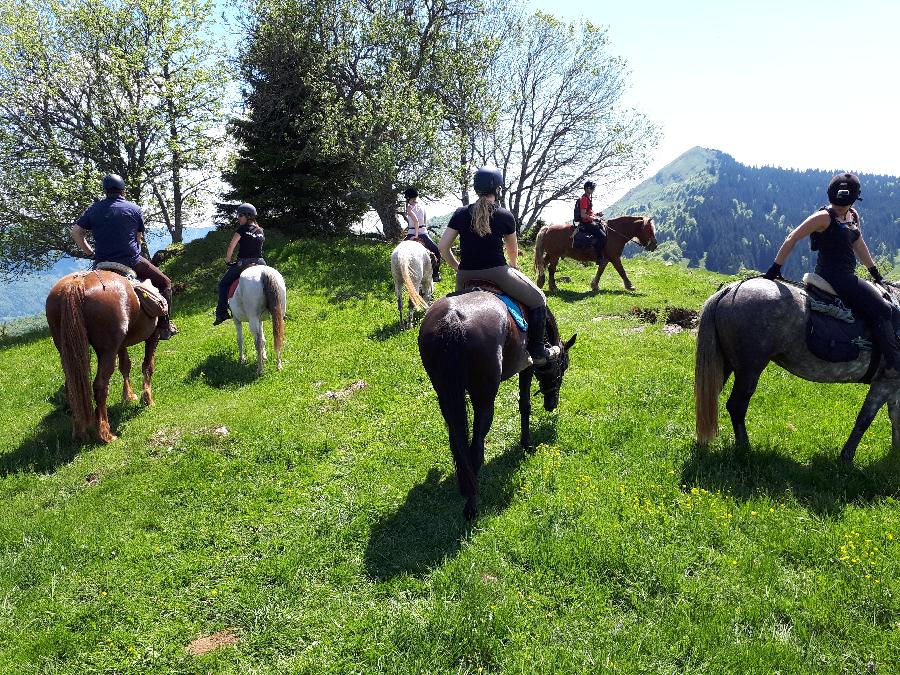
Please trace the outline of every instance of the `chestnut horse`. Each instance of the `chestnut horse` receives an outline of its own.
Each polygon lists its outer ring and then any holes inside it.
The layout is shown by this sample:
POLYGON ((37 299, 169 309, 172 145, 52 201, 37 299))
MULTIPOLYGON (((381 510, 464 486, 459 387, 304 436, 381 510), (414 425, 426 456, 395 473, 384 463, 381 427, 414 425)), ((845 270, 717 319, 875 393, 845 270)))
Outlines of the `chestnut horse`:
MULTIPOLYGON (((627 290, 635 290, 628 278, 621 261, 621 256, 625 246, 631 239, 636 238, 639 245, 649 251, 656 250, 657 244, 652 218, 639 216, 623 216, 606 220, 607 240, 604 249, 604 261, 598 265, 597 272, 591 284, 591 290, 597 291, 600 278, 610 261, 621 277, 627 290)), ((549 272, 549 292, 556 292, 555 273, 559 258, 568 258, 585 262, 596 262, 595 252, 592 247, 577 249, 573 248, 574 225, 570 224, 546 225, 537 234, 535 248, 535 269, 537 273, 537 285, 543 288, 545 266, 549 272)))
POLYGON ((134 401, 137 397, 132 390, 129 378, 131 364, 127 347, 144 341, 142 404, 152 405, 151 380, 154 368, 154 355, 158 342, 157 321, 142 310, 139 300, 129 281, 114 272, 99 270, 69 274, 58 281, 51 290, 46 302, 46 315, 54 342, 59 352, 65 377, 66 392, 73 419, 73 440, 84 440, 88 427, 95 426, 99 437, 104 442, 111 442, 117 438, 110 430, 107 408, 109 384, 119 356, 119 370, 124 377, 123 400, 134 401), (96 414, 93 409, 92 394, 89 382, 90 366, 89 346, 94 348, 98 358, 97 374, 93 382, 93 397, 96 401, 96 414))

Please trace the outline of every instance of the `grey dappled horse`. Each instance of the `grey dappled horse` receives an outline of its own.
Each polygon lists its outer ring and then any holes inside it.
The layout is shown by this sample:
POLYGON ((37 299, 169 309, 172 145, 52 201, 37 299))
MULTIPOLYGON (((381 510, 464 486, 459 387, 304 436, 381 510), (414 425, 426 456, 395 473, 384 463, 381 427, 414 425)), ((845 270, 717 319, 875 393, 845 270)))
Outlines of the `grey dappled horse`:
MULTIPOLYGON (((706 300, 701 313, 695 360, 695 395, 696 435, 698 443, 707 443, 716 436, 718 429, 718 398, 730 374, 734 373, 734 384, 726 405, 732 421, 737 445, 744 448, 750 446, 745 421, 748 405, 762 372, 769 362, 775 362, 793 374, 810 381, 833 383, 857 383, 869 370, 871 351, 862 351, 859 358, 849 362, 833 363, 822 360, 812 354, 806 346, 806 325, 809 312, 805 294, 799 287, 760 278, 730 283, 706 300)), ((841 459, 851 463, 861 438, 882 406, 887 403, 892 426, 892 448, 900 450, 900 379, 885 379, 882 364, 875 373, 854 427, 841 452, 841 459)), ((886 286, 894 298, 900 298, 897 288, 886 286)))

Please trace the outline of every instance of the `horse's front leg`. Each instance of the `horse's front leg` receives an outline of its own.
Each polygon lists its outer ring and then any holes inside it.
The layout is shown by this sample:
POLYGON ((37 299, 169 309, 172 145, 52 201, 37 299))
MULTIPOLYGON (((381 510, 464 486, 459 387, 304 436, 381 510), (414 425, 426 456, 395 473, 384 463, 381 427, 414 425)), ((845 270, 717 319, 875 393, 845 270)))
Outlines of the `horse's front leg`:
POLYGON ((599 287, 599 282, 602 275, 608 262, 605 258, 604 261, 597 266, 597 271, 593 280, 591 284, 591 290, 598 293, 599 287))
POLYGON ((136 401, 138 397, 133 391, 131 386, 130 379, 131 362, 127 347, 123 346, 118 352, 119 369, 123 377, 123 401, 136 401))
MULTIPOLYGON (((896 384, 887 382, 883 379, 876 379, 872 383, 857 418, 853 429, 841 452, 840 457, 843 461, 849 464, 853 461, 859 443, 863 435, 870 425, 877 413, 881 408, 896 391, 896 384)), ((893 437, 896 438, 896 430, 893 437)))
POLYGON ((610 261, 622 279, 624 283, 626 290, 632 291, 636 289, 635 288, 629 279, 623 265, 620 257, 615 257, 610 261))
POLYGON ((99 437, 103 442, 110 443, 118 438, 111 432, 108 419, 107 403, 110 380, 115 370, 117 350, 98 353, 98 365, 97 374, 94 380, 93 387, 94 396, 96 403, 96 426, 99 437))
POLYGON ((239 350, 239 363, 243 364, 245 362, 244 339, 242 329, 242 322, 235 318, 234 322, 236 330, 236 337, 237 343, 239 350))
POLYGON ((523 450, 527 452, 534 452, 535 449, 532 442, 530 431, 531 396, 530 394, 534 368, 530 367, 519 373, 519 407, 521 427, 520 441, 520 445, 523 450))
POLYGON ((152 378, 155 366, 155 350, 158 344, 158 333, 154 331, 153 335, 145 342, 145 351, 142 366, 142 373, 143 377, 141 403, 147 406, 152 406, 154 403, 152 393, 152 378))

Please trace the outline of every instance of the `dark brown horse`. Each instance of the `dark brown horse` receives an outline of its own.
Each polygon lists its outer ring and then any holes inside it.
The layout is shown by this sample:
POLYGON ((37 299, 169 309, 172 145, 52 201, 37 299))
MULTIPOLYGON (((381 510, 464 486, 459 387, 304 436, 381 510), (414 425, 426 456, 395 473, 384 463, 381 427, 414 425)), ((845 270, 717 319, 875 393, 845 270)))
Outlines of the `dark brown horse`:
MULTIPOLYGON (((591 284, 591 289, 596 292, 607 262, 611 262, 621 277, 627 290, 634 290, 622 264, 621 256, 627 242, 635 238, 640 246, 650 251, 656 250, 657 244, 652 218, 637 216, 623 216, 606 221, 607 239, 604 249, 604 261, 598 265, 597 273, 591 284)), ((581 249, 573 249, 573 239, 575 232, 575 226, 571 224, 545 225, 537 235, 535 247, 535 269, 537 273, 537 284, 543 288, 545 267, 549 272, 549 292, 556 292, 555 273, 559 258, 568 258, 585 262, 596 262, 595 252, 592 247, 581 249)))
POLYGON ((446 296, 435 302, 424 317, 418 340, 420 354, 426 371, 437 394, 441 411, 447 424, 460 492, 466 499, 464 514, 469 521, 476 515, 478 496, 478 474, 484 461, 484 442, 493 420, 495 399, 501 382, 519 373, 519 408, 521 420, 521 447, 533 451, 529 425, 531 406, 531 385, 533 376, 537 378, 546 410, 553 411, 558 404, 562 379, 569 362, 568 351, 575 342, 576 336, 562 344, 555 318, 548 310, 547 342, 559 348, 559 356, 537 371, 531 366, 525 348, 524 335, 509 321, 507 307, 495 294, 483 291, 446 296), (466 396, 467 391, 472 403, 474 417, 471 443, 469 438, 466 396))
POLYGON ((129 281, 110 270, 73 273, 60 279, 51 290, 46 302, 46 313, 53 340, 59 352, 65 377, 67 396, 73 419, 73 439, 84 440, 88 427, 95 426, 99 437, 105 443, 117 439, 110 429, 107 410, 107 399, 110 380, 119 357, 119 368, 124 378, 123 399, 129 402, 138 399, 131 387, 129 378, 131 363, 127 348, 144 341, 142 403, 152 405, 151 379, 154 367, 154 353, 158 342, 157 321, 142 310, 139 300, 129 281), (97 374, 93 382, 93 397, 96 401, 96 413, 93 408, 92 393, 89 382, 90 368, 89 346, 94 348, 98 358, 97 374))

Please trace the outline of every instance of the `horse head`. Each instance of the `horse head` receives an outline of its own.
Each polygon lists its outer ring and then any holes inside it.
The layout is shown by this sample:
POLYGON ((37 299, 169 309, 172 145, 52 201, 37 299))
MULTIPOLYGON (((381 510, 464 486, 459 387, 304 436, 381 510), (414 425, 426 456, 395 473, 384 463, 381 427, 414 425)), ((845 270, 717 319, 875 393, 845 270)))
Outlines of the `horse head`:
POLYGON ((638 228, 636 236, 642 247, 649 251, 654 251, 658 246, 652 217, 636 217, 635 222, 638 228))
POLYGON ((561 343, 557 334, 555 342, 560 349, 558 357, 549 361, 545 366, 535 369, 535 375, 539 385, 539 393, 543 395, 545 411, 554 411, 559 402, 559 395, 564 374, 569 365, 569 351, 576 341, 577 333, 573 335, 568 341, 561 343))

